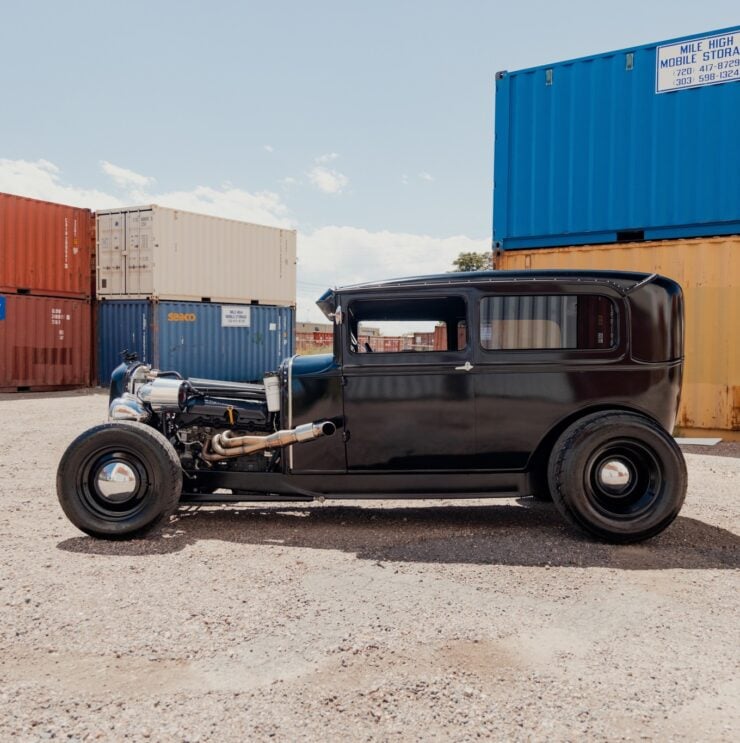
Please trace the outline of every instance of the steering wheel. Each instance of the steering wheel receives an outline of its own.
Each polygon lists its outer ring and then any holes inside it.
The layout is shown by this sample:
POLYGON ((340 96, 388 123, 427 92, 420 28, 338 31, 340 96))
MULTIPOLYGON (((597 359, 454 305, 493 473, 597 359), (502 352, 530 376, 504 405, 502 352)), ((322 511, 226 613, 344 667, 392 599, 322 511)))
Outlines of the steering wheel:
POLYGON ((364 348, 367 353, 373 353, 373 350, 368 341, 364 343, 364 348))

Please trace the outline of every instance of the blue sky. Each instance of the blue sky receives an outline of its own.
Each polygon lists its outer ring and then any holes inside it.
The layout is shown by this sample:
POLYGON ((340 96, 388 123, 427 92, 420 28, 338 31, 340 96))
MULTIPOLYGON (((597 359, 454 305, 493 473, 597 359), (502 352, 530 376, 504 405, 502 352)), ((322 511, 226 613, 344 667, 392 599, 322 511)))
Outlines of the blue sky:
POLYGON ((100 207, 153 201, 255 221, 289 224, 299 229, 299 291, 304 315, 319 285, 445 268, 460 249, 486 249, 491 231, 493 76, 498 69, 515 69, 733 25, 739 21, 737 1, 693 2, 477 2, 208 2, 3 2, 0 30, 0 190, 100 207))

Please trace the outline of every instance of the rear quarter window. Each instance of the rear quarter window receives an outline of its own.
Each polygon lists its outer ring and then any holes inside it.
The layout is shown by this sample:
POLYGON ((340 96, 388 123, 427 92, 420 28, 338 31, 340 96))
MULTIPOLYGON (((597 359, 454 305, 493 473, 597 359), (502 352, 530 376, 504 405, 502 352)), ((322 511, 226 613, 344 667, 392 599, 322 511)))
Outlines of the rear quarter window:
POLYGON ((616 309, 612 300, 602 295, 579 295, 507 295, 483 297, 480 307, 480 344, 487 350, 607 349, 612 349, 616 344, 616 309))

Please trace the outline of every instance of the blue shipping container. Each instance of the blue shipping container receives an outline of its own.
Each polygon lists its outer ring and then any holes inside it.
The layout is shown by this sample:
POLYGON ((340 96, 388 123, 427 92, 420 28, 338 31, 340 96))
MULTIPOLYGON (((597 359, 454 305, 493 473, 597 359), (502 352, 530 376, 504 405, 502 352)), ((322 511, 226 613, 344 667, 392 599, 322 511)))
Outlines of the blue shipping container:
POLYGON ((498 73, 496 83, 494 186, 494 246, 506 249, 735 234, 740 231, 740 28, 732 28, 514 72, 498 73))
POLYGON ((125 349, 136 352, 142 360, 160 369, 177 370, 185 376, 238 381, 259 381, 266 371, 275 370, 283 359, 294 354, 294 309, 287 307, 142 300, 112 300, 98 302, 98 382, 104 386, 108 383, 112 371, 121 361, 121 351, 125 349))

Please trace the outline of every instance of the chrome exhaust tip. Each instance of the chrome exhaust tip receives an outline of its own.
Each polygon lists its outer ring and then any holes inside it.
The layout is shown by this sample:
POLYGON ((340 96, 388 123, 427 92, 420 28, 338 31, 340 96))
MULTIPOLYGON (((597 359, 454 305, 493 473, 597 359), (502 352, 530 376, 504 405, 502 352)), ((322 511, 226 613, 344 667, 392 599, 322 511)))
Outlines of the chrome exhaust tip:
POLYGON ((293 429, 281 430, 265 436, 246 435, 242 436, 235 436, 233 432, 228 430, 214 435, 209 441, 207 448, 201 455, 206 461, 217 461, 221 459, 243 456, 267 449, 277 448, 310 441, 323 436, 331 436, 336 432, 337 426, 331 421, 322 421, 299 425, 293 429))

